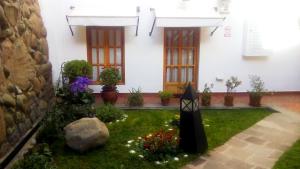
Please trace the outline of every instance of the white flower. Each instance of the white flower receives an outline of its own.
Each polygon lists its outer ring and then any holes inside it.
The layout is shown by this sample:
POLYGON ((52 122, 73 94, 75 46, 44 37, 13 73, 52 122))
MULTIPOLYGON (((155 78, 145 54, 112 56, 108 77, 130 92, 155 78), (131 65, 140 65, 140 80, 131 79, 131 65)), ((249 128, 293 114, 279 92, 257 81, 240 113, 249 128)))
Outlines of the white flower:
POLYGON ((207 124, 204 126, 208 127, 211 125, 207 124))
POLYGON ((189 156, 187 155, 186 153, 184 156, 185 158, 189 156))
POLYGON ((143 138, 139 137, 137 138, 140 140, 143 138))
POLYGON ((137 152, 133 150, 130 150, 129 153, 134 154, 137 152))
POLYGON ((117 124, 120 120, 116 120, 117 124))
POLYGON ((124 145, 127 147, 128 147, 132 146, 129 144, 124 145))
POLYGON ((152 136, 151 132, 148 136, 148 137, 152 137, 152 136))
POLYGON ((141 158, 144 158, 144 156, 142 155, 137 155, 141 158))
POLYGON ((155 161, 156 166, 157 165, 158 165, 162 164, 158 161, 155 161))
POLYGON ((179 158, 178 157, 174 157, 175 162, 176 161, 179 161, 179 158))
POLYGON ((171 131, 174 129, 172 128, 167 129, 170 131, 171 131))
POLYGON ((175 140, 176 140, 179 138, 175 137, 174 136, 175 140))
POLYGON ((134 140, 130 140, 126 142, 129 144, 132 144, 130 143, 134 142, 134 140))

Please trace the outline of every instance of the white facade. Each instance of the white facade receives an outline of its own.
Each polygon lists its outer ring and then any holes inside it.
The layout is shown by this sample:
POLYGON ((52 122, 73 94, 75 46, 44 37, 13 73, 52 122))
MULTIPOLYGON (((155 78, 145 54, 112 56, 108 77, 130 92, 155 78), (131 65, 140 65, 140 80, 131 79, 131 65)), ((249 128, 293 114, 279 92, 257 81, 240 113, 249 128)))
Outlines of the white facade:
MULTIPOLYGON (((268 0, 231 0, 230 5, 230 13, 226 15, 226 19, 222 27, 217 30, 213 36, 209 35, 214 28, 201 28, 200 43, 198 89, 202 90, 205 83, 214 83, 213 92, 226 92, 225 83, 226 79, 233 75, 241 79, 243 83, 236 91, 245 92, 250 89, 249 82, 249 75, 260 75, 265 82, 267 89, 273 91, 300 91, 300 26, 299 15, 293 7, 297 7, 297 0, 282 0, 275 2, 268 0), (246 18, 257 19, 261 25, 264 25, 264 45, 271 51, 269 55, 265 57, 244 57, 244 27, 246 18)), ((71 35, 66 19, 66 15, 70 13, 70 6, 81 6, 85 5, 89 2, 94 2, 103 6, 110 3, 123 8, 135 6, 140 6, 140 19, 138 36, 135 36, 136 27, 125 27, 125 85, 118 86, 120 93, 127 93, 132 88, 136 88, 140 87, 144 93, 155 93, 163 89, 163 28, 155 27, 152 36, 148 36, 153 22, 153 15, 149 9, 153 7, 163 9, 168 9, 175 8, 181 5, 185 8, 184 3, 191 3, 197 0, 182 1, 178 0, 139 0, 135 2, 131 1, 113 0, 39 0, 42 14, 44 22, 48 31, 49 54, 53 67, 53 77, 54 83, 58 78, 61 63, 75 59, 80 59, 87 60, 87 55, 86 34, 85 27, 74 27, 74 36, 71 35)), ((218 3, 210 0, 198 0, 205 5, 199 5, 211 9, 218 3)), ((97 94, 101 90, 101 86, 91 86, 97 94)))

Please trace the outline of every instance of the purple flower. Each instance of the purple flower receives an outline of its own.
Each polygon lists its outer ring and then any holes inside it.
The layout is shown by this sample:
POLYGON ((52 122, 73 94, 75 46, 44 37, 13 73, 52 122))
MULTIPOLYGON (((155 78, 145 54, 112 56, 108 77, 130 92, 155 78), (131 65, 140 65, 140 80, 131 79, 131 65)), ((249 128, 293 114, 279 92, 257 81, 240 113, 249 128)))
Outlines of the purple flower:
POLYGON ((77 77, 75 81, 72 84, 71 82, 70 89, 73 94, 75 94, 85 92, 88 88, 88 86, 91 82, 87 77, 83 76, 78 76, 80 77, 77 77))

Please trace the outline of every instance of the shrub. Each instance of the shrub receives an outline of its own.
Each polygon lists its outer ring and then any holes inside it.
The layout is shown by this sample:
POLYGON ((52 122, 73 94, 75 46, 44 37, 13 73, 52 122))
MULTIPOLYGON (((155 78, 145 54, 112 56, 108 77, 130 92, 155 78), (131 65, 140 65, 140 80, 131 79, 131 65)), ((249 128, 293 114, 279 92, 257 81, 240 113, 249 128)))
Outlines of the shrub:
POLYGON ((93 103, 94 103, 94 96, 89 88, 88 90, 89 79, 85 77, 77 77, 75 81, 72 83, 56 90, 56 97, 57 99, 52 111, 48 111, 42 122, 42 124, 37 137, 38 142, 44 142, 50 144, 63 136, 63 127, 69 123, 84 117, 93 117, 95 114, 93 103))
POLYGON ((85 76, 91 78, 92 72, 92 67, 87 61, 83 60, 71 60, 73 61, 66 62, 64 66, 63 72, 64 76, 68 77, 71 83, 76 77, 81 76, 85 76))
POLYGON ((98 118, 102 121, 108 123, 106 122, 111 122, 122 119, 124 116, 124 111, 123 111, 120 109, 110 104, 105 104, 96 109, 96 117, 98 118))
POLYGON ((211 89, 213 88, 213 84, 208 85, 207 82, 204 87, 204 89, 201 96, 202 105, 207 106, 211 105, 210 104, 211 98, 211 89))
POLYGON ((226 81, 227 93, 227 95, 231 95, 233 93, 234 89, 238 87, 242 82, 237 79, 239 78, 232 76, 226 81))
POLYGON ((161 130, 153 134, 148 135, 143 137, 140 141, 140 148, 145 158, 151 161, 159 160, 164 160, 168 158, 168 157, 175 156, 178 152, 178 148, 179 140, 177 137, 178 134, 177 131, 173 129, 174 130, 161 130))
POLYGON ((75 78, 75 82, 74 80, 70 85, 67 85, 61 88, 58 88, 56 92, 56 96, 61 100, 58 101, 63 102, 64 102, 64 104, 93 104, 95 99, 91 89, 88 88, 88 85, 92 82, 86 77, 82 77, 80 76, 75 78))
POLYGON ((144 102, 143 97, 141 91, 141 89, 140 88, 136 90, 137 89, 132 88, 134 89, 130 90, 129 89, 130 93, 128 97, 128 102, 129 106, 142 106, 144 102))
POLYGON ((161 99, 169 99, 173 97, 173 93, 169 91, 159 91, 159 95, 161 99))
POLYGON ((107 68, 103 70, 100 75, 100 79, 101 81, 104 86, 116 86, 116 85, 119 81, 120 79, 121 81, 121 77, 119 73, 119 70, 115 68, 107 68))
POLYGON ((260 77, 256 75, 251 75, 249 76, 250 80, 250 84, 252 89, 249 92, 249 94, 255 97, 256 96, 263 96, 267 91, 267 89, 265 89, 264 84, 264 83, 260 77))
POLYGON ((42 144, 35 146, 32 150, 25 155, 23 160, 18 161, 13 167, 13 169, 57 169, 57 168, 54 163, 52 157, 52 153, 50 150, 48 145, 46 144, 42 144))

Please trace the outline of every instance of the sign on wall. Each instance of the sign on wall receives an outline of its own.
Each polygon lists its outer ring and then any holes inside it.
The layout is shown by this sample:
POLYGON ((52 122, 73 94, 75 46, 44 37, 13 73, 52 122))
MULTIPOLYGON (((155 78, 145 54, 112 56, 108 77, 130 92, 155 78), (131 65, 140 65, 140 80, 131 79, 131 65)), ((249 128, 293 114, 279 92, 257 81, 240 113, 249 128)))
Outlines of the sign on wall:
POLYGON ((269 56, 270 54, 270 50, 269 50, 264 47, 263 40, 263 31, 261 27, 256 22, 249 20, 247 20, 244 25, 244 37, 243 41, 244 43, 243 56, 249 56, 260 57, 269 56))

